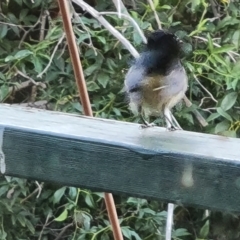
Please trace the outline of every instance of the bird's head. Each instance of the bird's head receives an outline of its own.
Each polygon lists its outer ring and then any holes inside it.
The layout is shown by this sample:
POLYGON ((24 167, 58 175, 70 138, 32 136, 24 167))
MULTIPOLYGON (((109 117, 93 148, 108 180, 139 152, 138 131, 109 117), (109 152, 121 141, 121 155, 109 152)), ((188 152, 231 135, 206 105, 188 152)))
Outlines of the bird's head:
POLYGON ((162 30, 156 30, 148 35, 147 38, 147 50, 154 51, 154 50, 159 51, 160 51, 169 55, 174 55, 177 57, 179 56, 181 48, 181 40, 179 39, 173 34, 169 32, 162 30))

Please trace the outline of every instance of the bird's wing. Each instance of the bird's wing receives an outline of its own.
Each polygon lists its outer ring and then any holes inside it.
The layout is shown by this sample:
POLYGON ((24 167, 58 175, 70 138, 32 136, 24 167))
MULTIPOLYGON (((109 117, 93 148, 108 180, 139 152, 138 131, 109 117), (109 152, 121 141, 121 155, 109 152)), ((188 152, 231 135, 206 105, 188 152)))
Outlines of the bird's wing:
POLYGON ((146 75, 145 71, 146 72, 144 67, 142 66, 138 66, 138 64, 134 64, 129 70, 125 78, 125 85, 127 92, 131 92, 138 91, 141 86, 144 79, 146 75))

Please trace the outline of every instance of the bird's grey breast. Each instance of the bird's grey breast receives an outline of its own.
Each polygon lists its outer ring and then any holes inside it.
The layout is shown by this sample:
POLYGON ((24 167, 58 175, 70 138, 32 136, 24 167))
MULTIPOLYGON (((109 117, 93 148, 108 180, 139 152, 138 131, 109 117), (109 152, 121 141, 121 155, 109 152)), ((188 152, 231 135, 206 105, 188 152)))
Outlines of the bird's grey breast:
POLYGON ((162 89, 161 93, 162 97, 166 96, 166 97, 170 96, 174 96, 181 92, 185 93, 187 89, 188 82, 186 73, 184 67, 181 66, 173 70, 168 74, 170 75, 165 76, 163 82, 164 82, 163 85, 166 86, 166 87, 162 89))

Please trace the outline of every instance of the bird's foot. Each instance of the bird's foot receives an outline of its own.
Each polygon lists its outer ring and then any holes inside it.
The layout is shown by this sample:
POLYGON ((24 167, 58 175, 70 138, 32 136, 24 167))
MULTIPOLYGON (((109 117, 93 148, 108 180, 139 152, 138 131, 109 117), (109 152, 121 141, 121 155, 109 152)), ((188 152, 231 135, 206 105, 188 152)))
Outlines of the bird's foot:
POLYGON ((148 123, 141 124, 141 128, 143 129, 156 126, 156 124, 154 123, 150 123, 146 122, 148 123))
POLYGON ((182 130, 181 128, 171 125, 169 128, 168 126, 166 127, 167 131, 171 131, 182 130))

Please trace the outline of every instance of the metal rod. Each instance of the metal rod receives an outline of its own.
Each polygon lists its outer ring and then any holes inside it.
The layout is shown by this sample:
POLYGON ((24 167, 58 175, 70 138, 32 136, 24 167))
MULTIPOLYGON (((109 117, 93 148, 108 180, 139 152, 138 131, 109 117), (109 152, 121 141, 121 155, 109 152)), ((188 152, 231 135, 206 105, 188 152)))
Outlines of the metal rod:
MULTIPOLYGON (((62 16, 64 28, 65 29, 68 46, 70 53, 71 59, 73 66, 76 82, 80 96, 80 100, 82 104, 84 113, 87 116, 93 116, 90 102, 88 93, 84 76, 80 59, 75 39, 75 36, 72 27, 69 11, 69 4, 68 0, 58 0, 58 1, 62 16)), ((105 201, 108 213, 109 218, 112 226, 114 238, 116 240, 123 240, 123 238, 119 222, 113 197, 111 193, 105 193, 105 201)))

